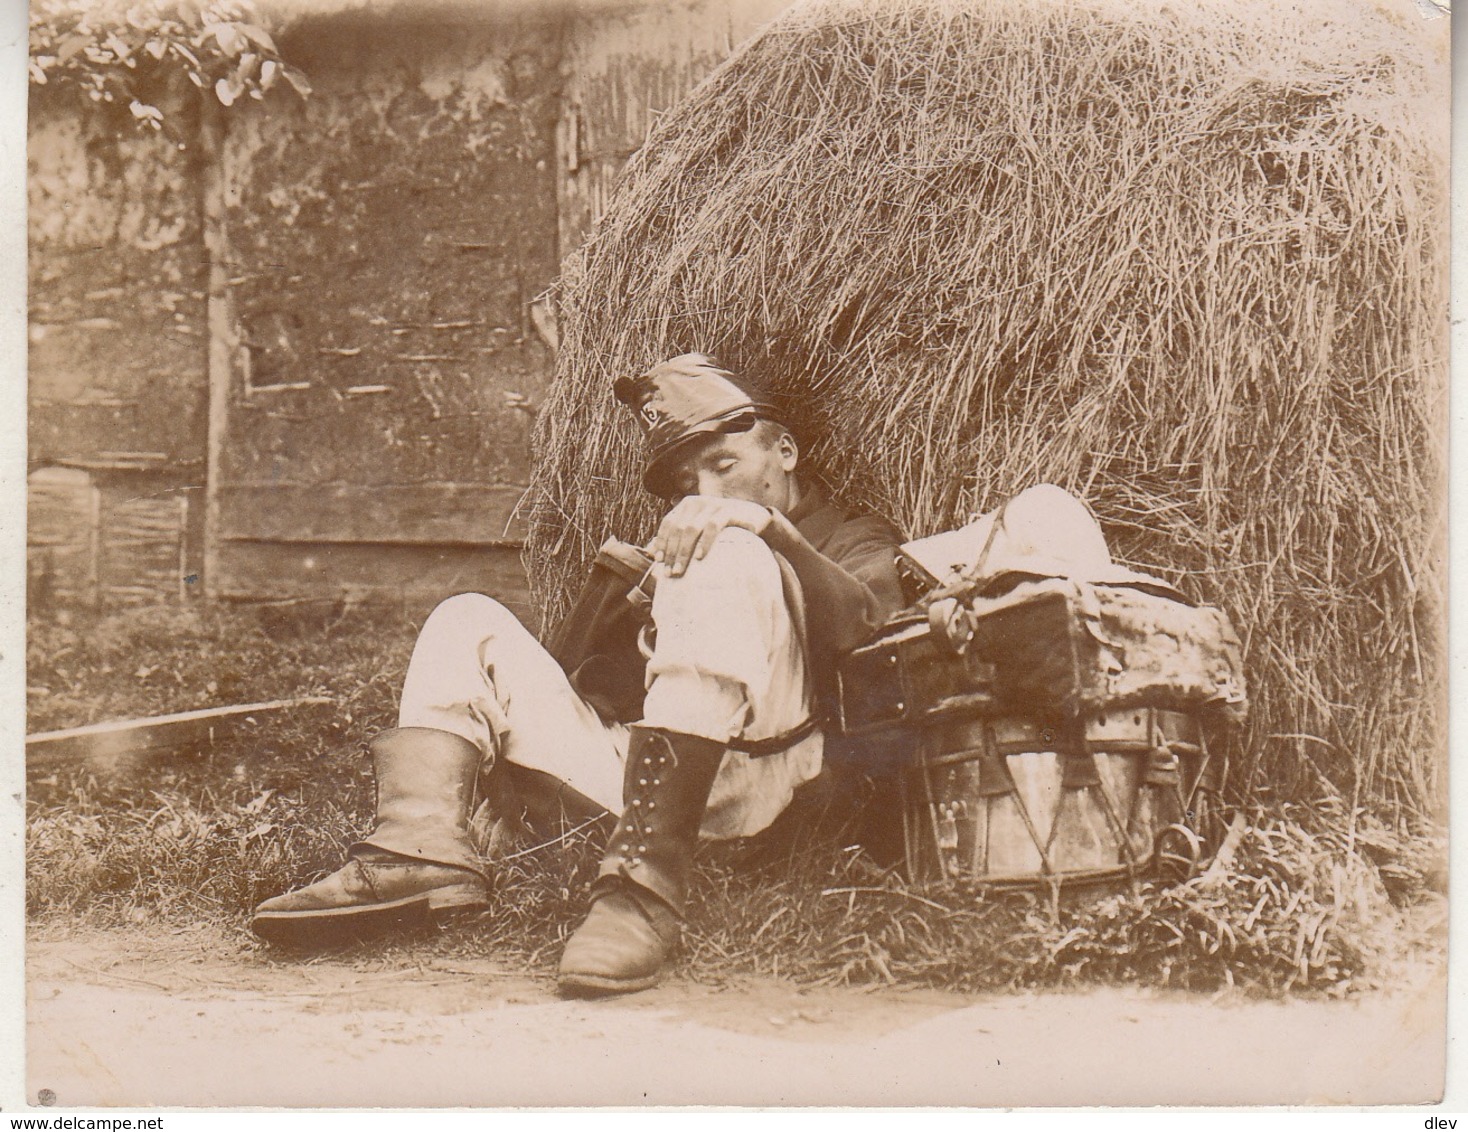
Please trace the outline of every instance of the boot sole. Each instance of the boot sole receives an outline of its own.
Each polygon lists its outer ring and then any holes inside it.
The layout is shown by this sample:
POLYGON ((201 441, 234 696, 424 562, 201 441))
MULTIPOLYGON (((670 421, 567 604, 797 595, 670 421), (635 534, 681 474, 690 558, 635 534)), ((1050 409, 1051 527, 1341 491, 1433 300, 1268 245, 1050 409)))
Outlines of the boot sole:
POLYGON ((597 975, 567 973, 558 978, 558 990, 564 997, 579 998, 604 997, 650 989, 660 982, 660 973, 628 979, 620 979, 597 975))
POLYGON ((314 948, 335 945, 384 933, 421 927, 441 915, 446 917, 488 907, 488 900, 483 893, 452 889, 442 889, 388 901, 337 908, 257 913, 250 922, 250 931, 269 944, 289 948, 314 948))

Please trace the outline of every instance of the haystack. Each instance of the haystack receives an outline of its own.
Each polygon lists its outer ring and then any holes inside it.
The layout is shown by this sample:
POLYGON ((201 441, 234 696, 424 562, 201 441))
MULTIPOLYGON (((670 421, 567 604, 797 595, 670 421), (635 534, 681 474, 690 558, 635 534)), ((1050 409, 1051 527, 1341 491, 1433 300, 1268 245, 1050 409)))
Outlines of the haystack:
POLYGON ((1245 641, 1254 710, 1231 780, 1237 796, 1338 797, 1418 815, 1438 807, 1443 779, 1444 470, 1446 373, 1446 19, 1430 22, 1415 3, 1072 3, 1059 0, 830 0, 796 7, 746 45, 657 125, 590 241, 563 274, 559 373, 538 425, 528 564, 549 619, 559 614, 605 535, 647 536, 656 511, 638 487, 636 431, 610 396, 611 381, 677 352, 700 349, 762 374, 785 400, 813 461, 847 502, 887 514, 915 536, 951 527, 1035 481, 1059 482, 1092 503, 1122 561, 1167 575, 1192 596, 1227 609, 1245 641))

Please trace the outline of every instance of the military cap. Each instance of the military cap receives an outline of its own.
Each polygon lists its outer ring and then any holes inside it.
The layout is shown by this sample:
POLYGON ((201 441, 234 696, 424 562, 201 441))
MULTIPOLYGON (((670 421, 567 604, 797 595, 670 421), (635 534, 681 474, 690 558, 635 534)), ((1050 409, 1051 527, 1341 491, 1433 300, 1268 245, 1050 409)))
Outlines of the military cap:
POLYGON ((674 494, 667 477, 679 458, 687 452, 694 441, 711 434, 729 434, 747 431, 760 419, 779 420, 776 407, 756 382, 729 372, 708 356, 691 352, 663 361, 636 378, 618 378, 613 387, 616 398, 632 410, 647 443, 647 463, 642 482, 651 493, 666 498, 674 494))

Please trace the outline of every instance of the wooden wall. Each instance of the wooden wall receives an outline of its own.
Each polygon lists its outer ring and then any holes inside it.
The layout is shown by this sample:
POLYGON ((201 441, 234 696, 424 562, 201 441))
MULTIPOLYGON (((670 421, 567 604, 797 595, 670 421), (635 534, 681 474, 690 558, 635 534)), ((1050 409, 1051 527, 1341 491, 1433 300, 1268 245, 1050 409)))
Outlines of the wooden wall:
POLYGON ((666 0, 662 2, 583 8, 571 25, 566 44, 566 85, 557 136, 560 253, 563 258, 578 247, 602 212, 625 162, 640 146, 659 112, 666 110, 724 60, 738 44, 789 4, 789 0, 666 0))
POLYGON ((198 532, 189 527, 201 514, 190 502, 195 493, 177 488, 175 474, 167 470, 104 468, 91 470, 52 465, 37 469, 28 480, 27 535, 28 600, 39 613, 64 605, 152 604, 166 600, 183 600, 199 588, 198 532))
MULTIPOLYGON (((173 135, 150 135, 39 93, 31 99, 31 463, 91 467, 110 484, 145 475, 152 491, 183 499, 147 551, 154 518, 101 508, 102 542, 115 513, 119 539, 151 564, 116 594, 170 598, 199 591, 152 567, 168 558, 203 574, 209 594, 232 598, 407 598, 417 603, 476 588, 520 606, 526 599, 516 507, 529 473, 532 416, 553 373, 555 328, 546 293, 562 258, 584 238, 653 120, 783 5, 777 0, 588 1, 563 5, 387 1, 296 17, 278 38, 282 51, 311 77, 313 95, 211 113, 183 93, 168 115, 173 135)), ((61 551, 56 517, 69 514, 55 484, 41 492, 46 559, 65 564, 87 560, 61 551)), ((110 592, 96 577, 61 580, 61 592, 110 592)))
POLYGON ((110 116, 104 107, 80 114, 74 103, 43 87, 32 89, 28 123, 29 457, 33 466, 71 457, 163 464, 202 483, 205 448, 206 266, 202 240, 197 150, 188 143, 193 131, 189 99, 171 106, 180 134, 150 135, 110 116))
POLYGON ((528 474, 530 412, 553 368, 552 348, 535 330, 529 306, 552 283, 557 265, 554 141, 560 82, 561 26, 545 16, 436 18, 423 25, 408 7, 403 12, 306 21, 281 41, 281 49, 311 76, 314 92, 303 104, 228 117, 222 144, 219 225, 230 269, 217 294, 220 332, 230 339, 213 379, 220 415, 211 486, 218 506, 211 589, 219 595, 398 597, 482 589, 514 602, 523 599, 515 507, 528 474))

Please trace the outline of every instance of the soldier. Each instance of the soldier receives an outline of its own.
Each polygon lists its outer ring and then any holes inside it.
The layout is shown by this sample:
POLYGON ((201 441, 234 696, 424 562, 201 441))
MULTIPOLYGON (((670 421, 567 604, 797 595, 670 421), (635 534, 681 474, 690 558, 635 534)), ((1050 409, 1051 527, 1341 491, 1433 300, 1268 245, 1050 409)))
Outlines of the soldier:
POLYGON ((345 926, 357 931, 400 919, 407 912, 476 908, 487 904, 487 873, 468 833, 474 788, 485 763, 540 785, 539 794, 570 814, 620 813, 591 892, 591 910, 563 952, 558 980, 563 994, 596 996, 653 986, 679 936, 697 840, 744 837, 763 830, 822 769, 824 740, 813 713, 840 655, 869 637, 902 602, 894 554, 902 537, 888 521, 843 512, 800 464, 799 443, 755 382, 728 372, 703 355, 688 353, 616 384, 616 395, 635 415, 648 446, 643 486, 671 504, 651 545, 643 591, 652 591, 640 614, 615 553, 607 558, 546 648, 501 605, 482 594, 462 594, 439 604, 420 631, 403 687, 398 727, 372 740, 378 795, 376 826, 339 871, 314 884, 260 904, 251 928, 268 941, 310 946, 345 926))

